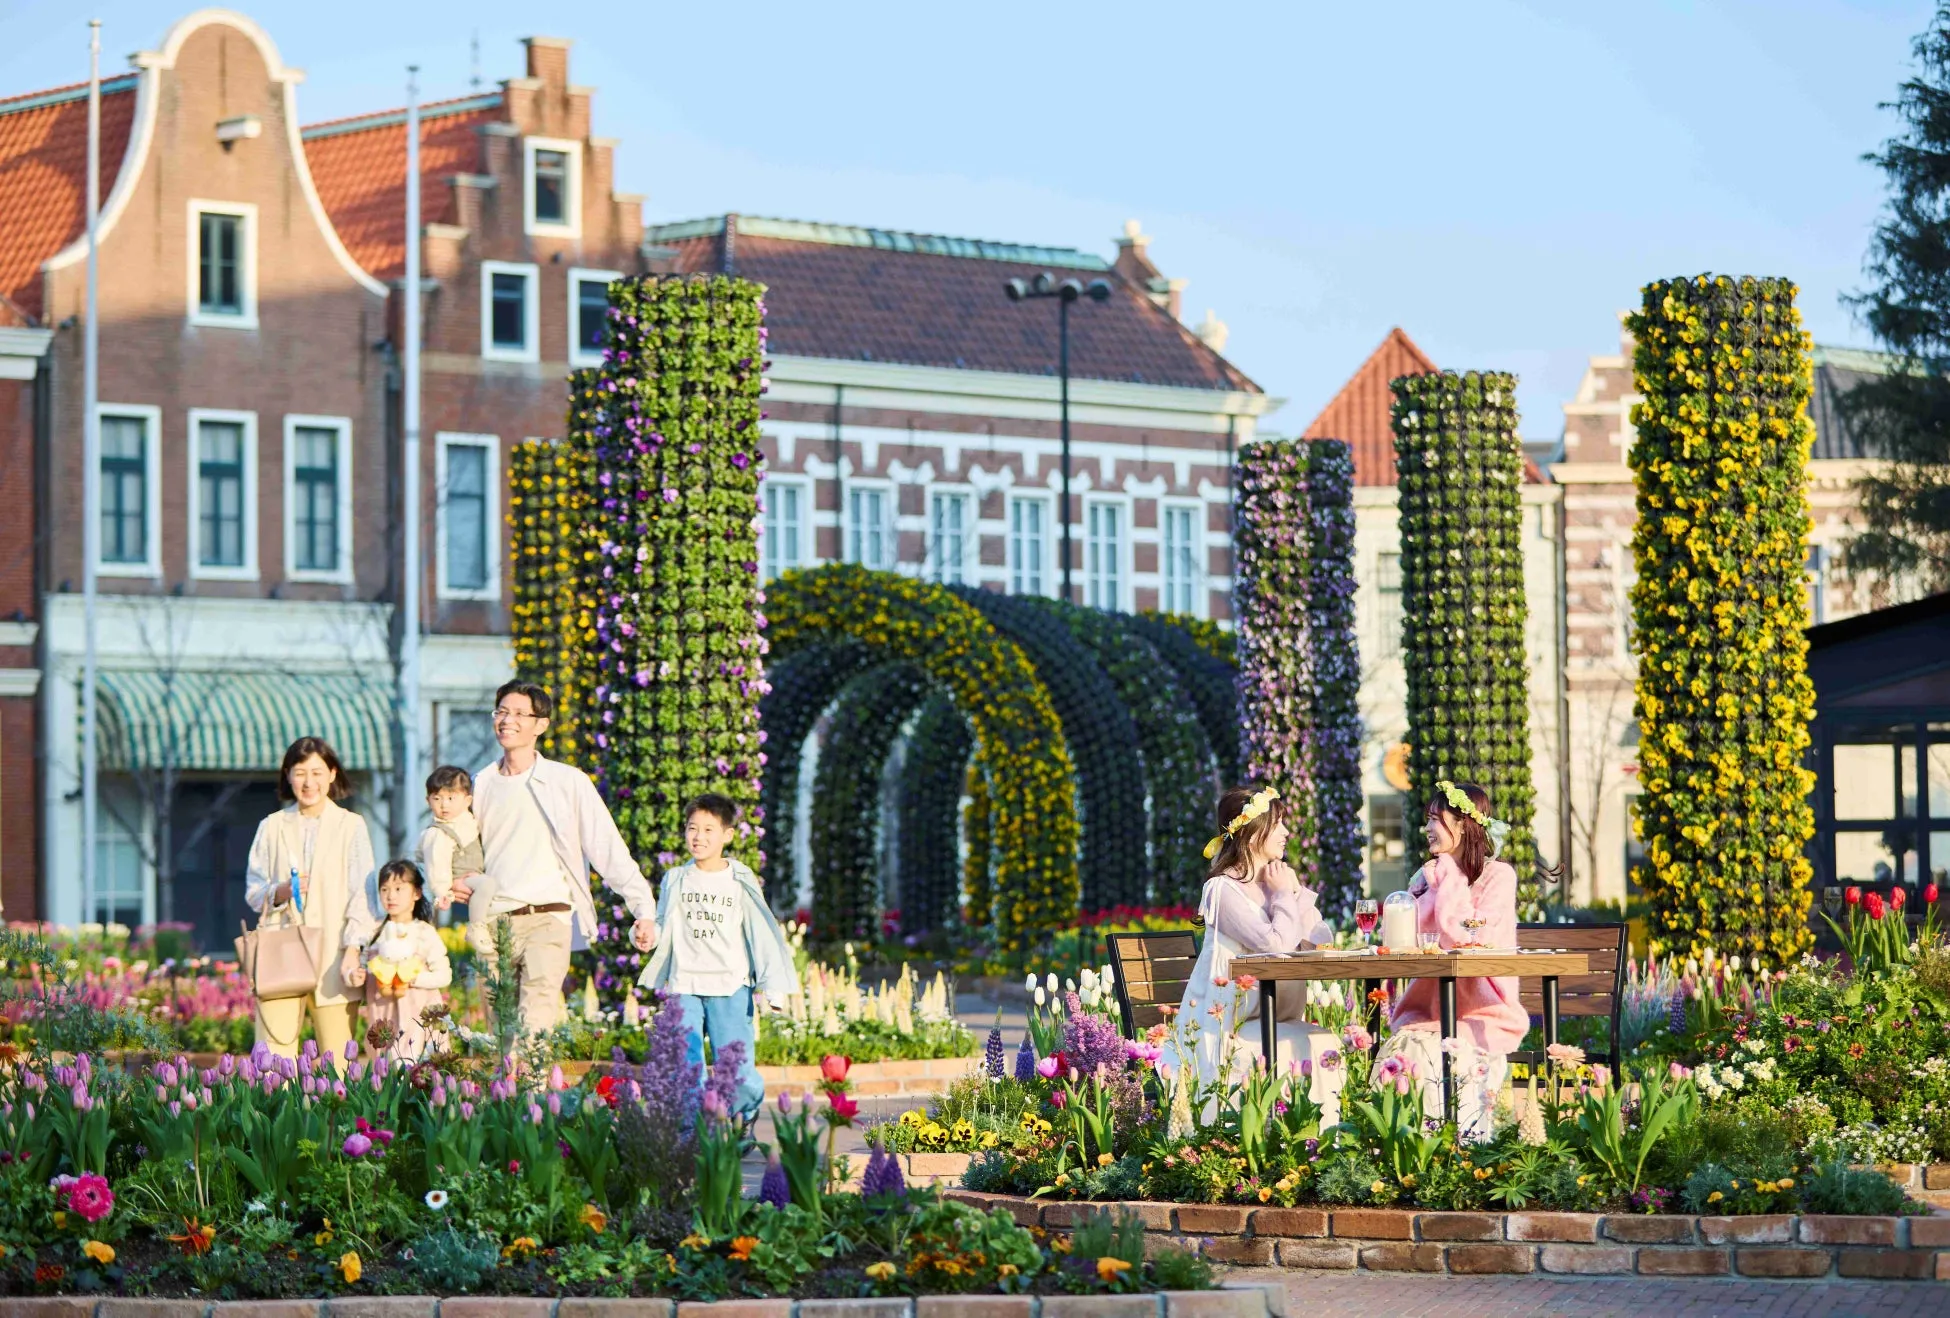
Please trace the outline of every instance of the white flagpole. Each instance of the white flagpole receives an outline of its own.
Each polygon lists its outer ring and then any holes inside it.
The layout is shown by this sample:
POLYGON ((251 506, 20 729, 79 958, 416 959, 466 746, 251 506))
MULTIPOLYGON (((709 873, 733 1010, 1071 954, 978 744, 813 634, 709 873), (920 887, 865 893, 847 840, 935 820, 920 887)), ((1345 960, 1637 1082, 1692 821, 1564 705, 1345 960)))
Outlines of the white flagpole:
POLYGON ((96 918, 98 807, 97 646, 97 565, 101 549, 100 492, 98 249, 100 145, 100 21, 90 20, 90 75, 87 106, 86 199, 87 248, 84 341, 83 540, 84 649, 82 699, 82 923, 96 918))
POLYGON ((423 577, 421 539, 421 406, 420 399, 421 341, 421 274, 420 121, 416 66, 409 66, 406 136, 406 234, 402 323, 403 350, 402 413, 404 461, 403 494, 404 513, 402 602, 403 608, 399 694, 402 736, 400 749, 400 807, 409 826, 415 820, 416 778, 419 759, 419 660, 423 577))

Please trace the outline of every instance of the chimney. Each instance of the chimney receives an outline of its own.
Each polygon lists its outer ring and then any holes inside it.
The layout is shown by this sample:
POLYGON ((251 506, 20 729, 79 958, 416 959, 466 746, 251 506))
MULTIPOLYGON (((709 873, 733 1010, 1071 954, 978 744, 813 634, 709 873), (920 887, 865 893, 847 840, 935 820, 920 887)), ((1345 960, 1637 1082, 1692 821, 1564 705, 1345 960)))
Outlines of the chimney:
POLYGON ((550 89, 559 90, 567 87, 569 50, 572 43, 568 38, 535 36, 523 39, 526 50, 526 71, 528 77, 542 80, 550 89))
POLYGON ((1222 354, 1229 336, 1229 327, 1222 321, 1217 318, 1215 312, 1208 308, 1203 321, 1193 330, 1194 334, 1216 354, 1222 354))
POLYGON ((1126 220, 1123 235, 1115 241, 1118 251, 1112 270, 1128 283, 1141 290, 1156 305, 1164 309, 1176 320, 1181 316, 1182 293, 1187 281, 1180 279, 1167 279, 1150 259, 1147 251, 1151 238, 1143 233, 1138 219, 1126 220))

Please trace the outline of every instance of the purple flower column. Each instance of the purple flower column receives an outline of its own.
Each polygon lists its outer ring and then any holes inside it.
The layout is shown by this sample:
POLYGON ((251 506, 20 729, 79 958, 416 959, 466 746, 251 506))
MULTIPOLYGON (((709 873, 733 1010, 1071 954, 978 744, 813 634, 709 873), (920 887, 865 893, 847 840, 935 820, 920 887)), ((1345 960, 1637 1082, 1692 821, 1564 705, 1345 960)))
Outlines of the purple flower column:
POLYGON ((1307 484, 1311 546, 1308 603, 1308 631, 1313 685, 1312 720, 1315 873, 1322 912, 1345 920, 1363 889, 1363 795, 1360 760, 1363 731, 1359 711, 1360 668, 1356 628, 1353 553, 1356 520, 1353 505, 1354 467, 1350 445, 1337 439, 1308 441, 1307 484))
POLYGON ((1275 786, 1289 803, 1290 856, 1304 884, 1316 887, 1311 752, 1312 701, 1308 610, 1310 527, 1304 442, 1258 441, 1241 447, 1236 468, 1234 611, 1237 641, 1241 765, 1247 782, 1275 786))

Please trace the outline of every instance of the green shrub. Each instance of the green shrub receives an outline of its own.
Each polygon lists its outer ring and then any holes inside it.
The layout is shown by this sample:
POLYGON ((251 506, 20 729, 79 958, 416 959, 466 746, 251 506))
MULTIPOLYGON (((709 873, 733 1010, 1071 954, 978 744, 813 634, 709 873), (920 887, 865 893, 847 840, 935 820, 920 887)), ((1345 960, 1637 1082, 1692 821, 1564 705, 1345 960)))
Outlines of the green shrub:
POLYGON ((1318 1196, 1324 1203, 1366 1206, 1378 1206, 1394 1203, 1400 1196, 1402 1187, 1388 1175, 1382 1164, 1359 1147, 1343 1146, 1324 1156, 1319 1164, 1316 1183, 1318 1196))
POLYGON ((1801 1205, 1804 1212, 1815 1214, 1892 1216, 1905 1212, 1909 1206, 1906 1193, 1885 1175, 1875 1169, 1855 1168, 1839 1159, 1818 1164, 1801 1182, 1801 1205))
POLYGON ((457 1230, 450 1223, 445 1229, 422 1236, 413 1244, 411 1253, 413 1272, 426 1283, 427 1293, 445 1295, 467 1294, 479 1288, 481 1282, 493 1272, 499 1263, 499 1247, 494 1237, 483 1232, 457 1230))

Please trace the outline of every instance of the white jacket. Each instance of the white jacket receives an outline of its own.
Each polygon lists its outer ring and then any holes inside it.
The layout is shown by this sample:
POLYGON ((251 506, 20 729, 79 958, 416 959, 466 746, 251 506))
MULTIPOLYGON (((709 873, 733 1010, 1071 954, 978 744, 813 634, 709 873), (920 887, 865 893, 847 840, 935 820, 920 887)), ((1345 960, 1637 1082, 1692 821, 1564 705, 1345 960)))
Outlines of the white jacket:
MULTIPOLYGON (((629 850, 590 777, 580 769, 537 755, 528 783, 550 831, 553 848, 570 879, 570 901, 583 940, 592 939, 598 926, 589 878, 592 870, 601 876, 604 885, 619 896, 636 920, 650 918, 657 912, 652 888, 629 850)), ((476 773, 476 779, 500 771, 498 758, 476 773)), ((490 873, 494 858, 488 857, 490 873)))

